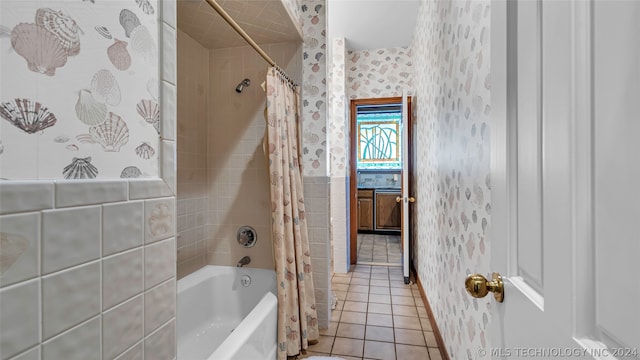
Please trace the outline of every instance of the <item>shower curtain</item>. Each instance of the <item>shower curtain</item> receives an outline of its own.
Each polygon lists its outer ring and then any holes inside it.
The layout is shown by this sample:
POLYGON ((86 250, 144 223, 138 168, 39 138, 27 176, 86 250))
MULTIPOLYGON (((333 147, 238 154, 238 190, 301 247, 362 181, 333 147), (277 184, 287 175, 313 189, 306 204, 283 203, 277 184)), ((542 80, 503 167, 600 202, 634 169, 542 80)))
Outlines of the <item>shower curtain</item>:
POLYGON ((299 111, 299 94, 277 67, 271 67, 267 73, 267 132, 270 182, 273 243, 278 287, 278 360, 285 360, 289 356, 296 356, 311 343, 316 342, 319 337, 307 228, 299 152, 299 133, 298 129, 299 111))

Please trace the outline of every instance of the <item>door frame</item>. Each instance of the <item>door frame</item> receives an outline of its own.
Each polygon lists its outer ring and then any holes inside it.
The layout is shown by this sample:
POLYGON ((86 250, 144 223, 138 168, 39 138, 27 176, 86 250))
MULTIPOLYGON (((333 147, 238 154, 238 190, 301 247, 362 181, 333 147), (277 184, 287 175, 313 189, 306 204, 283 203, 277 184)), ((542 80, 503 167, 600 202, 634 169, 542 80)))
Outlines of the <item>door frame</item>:
MULTIPOLYGON (((350 173, 349 190, 350 195, 348 201, 350 223, 349 226, 349 250, 350 256, 349 263, 354 266, 357 262, 357 235, 358 233, 357 218, 357 133, 356 110, 358 105, 402 104, 402 96, 397 97, 370 98, 360 99, 351 99, 350 104, 349 120, 350 128, 349 148, 350 166, 349 175, 350 173)), ((414 165, 412 147, 412 97, 408 95, 407 100, 408 106, 407 113, 409 137, 408 145, 409 153, 408 161, 409 169, 409 186, 408 193, 413 194, 412 186, 414 173, 414 165)), ((404 229, 404 231, 409 231, 409 245, 412 241, 411 232, 412 227, 410 223, 409 229, 404 229)), ((409 261, 411 258, 411 247, 410 249, 409 261)), ((403 173, 402 176, 407 176, 403 173)))

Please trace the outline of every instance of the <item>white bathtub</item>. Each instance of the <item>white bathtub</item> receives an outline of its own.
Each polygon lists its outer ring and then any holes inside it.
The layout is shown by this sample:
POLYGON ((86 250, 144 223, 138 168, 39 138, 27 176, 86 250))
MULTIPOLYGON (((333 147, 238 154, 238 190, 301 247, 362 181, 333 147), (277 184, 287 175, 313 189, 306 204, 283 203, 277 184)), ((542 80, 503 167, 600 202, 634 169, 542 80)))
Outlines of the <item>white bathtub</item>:
POLYGON ((207 266, 179 280, 177 287, 177 320, 178 360, 222 360, 275 359, 277 346, 277 304, 275 271, 269 270, 215 266, 207 266), (251 284, 245 287, 241 282, 244 276, 250 276, 251 284))

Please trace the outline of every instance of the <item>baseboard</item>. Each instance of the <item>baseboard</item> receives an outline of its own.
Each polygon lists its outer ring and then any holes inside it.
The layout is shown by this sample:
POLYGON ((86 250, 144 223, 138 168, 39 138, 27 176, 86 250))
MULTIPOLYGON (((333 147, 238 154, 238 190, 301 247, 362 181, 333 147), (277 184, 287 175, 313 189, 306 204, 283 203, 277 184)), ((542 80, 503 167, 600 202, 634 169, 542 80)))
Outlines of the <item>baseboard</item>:
POLYGON ((433 312, 430 305, 423 287, 419 278, 416 271, 414 271, 416 282, 418 286, 430 323, 438 346, 442 356, 443 360, 450 360, 450 358, 447 351, 441 334, 434 317, 433 312))

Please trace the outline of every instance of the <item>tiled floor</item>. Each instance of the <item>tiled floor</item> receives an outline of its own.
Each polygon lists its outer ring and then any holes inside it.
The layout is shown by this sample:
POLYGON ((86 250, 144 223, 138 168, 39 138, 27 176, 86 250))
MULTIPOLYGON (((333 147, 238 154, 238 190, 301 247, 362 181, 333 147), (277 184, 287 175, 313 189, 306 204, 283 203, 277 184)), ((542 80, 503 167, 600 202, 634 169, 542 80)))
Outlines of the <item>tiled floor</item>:
POLYGON ((338 298, 338 305, 332 312, 330 329, 320 331, 322 335, 318 344, 310 346, 307 355, 299 357, 303 359, 310 356, 336 356, 344 359, 423 360, 440 360, 441 356, 422 300, 417 285, 404 285, 401 268, 381 266, 356 265, 354 271, 347 274, 334 274, 332 281, 333 292, 338 298))
POLYGON ((389 264, 400 265, 401 263, 401 250, 400 235, 361 234, 358 234, 357 242, 358 250, 358 254, 357 263, 363 263, 389 264))

